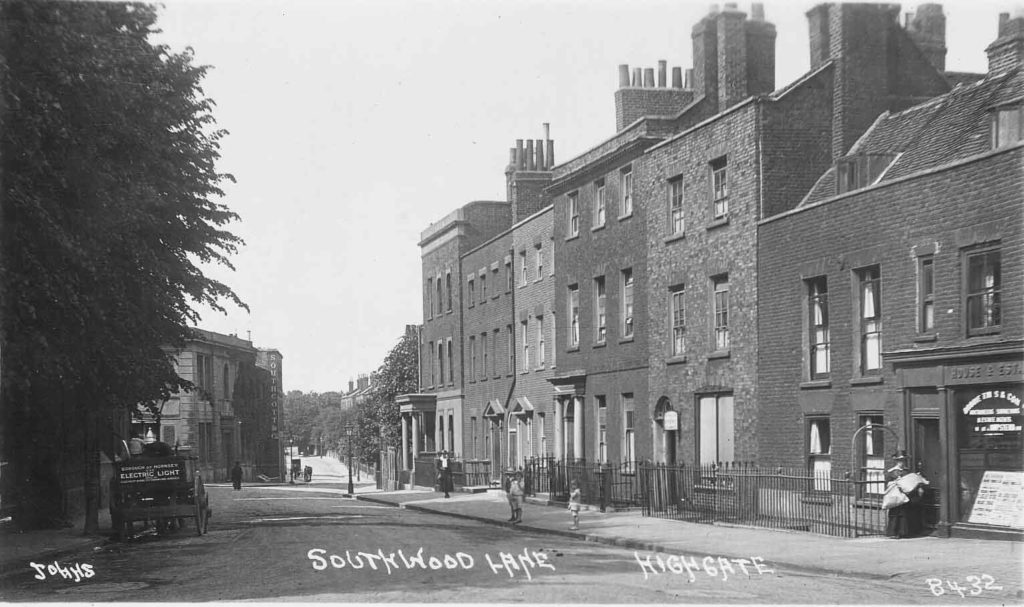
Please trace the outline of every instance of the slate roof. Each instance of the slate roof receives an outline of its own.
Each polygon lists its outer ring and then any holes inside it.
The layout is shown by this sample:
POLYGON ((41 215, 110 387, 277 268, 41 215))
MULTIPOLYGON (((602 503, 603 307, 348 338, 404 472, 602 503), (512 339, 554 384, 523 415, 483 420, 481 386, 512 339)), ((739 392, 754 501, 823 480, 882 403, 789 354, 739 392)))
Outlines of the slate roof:
MULTIPOLYGON (((1024 70, 1018 70, 990 75, 984 79, 970 84, 959 84, 950 92, 918 105, 897 113, 883 113, 850 150, 850 154, 895 154, 896 158, 881 176, 879 182, 889 181, 985 152, 991 147, 991 109, 1002 104, 1024 100, 1024 70)), ((800 205, 804 206, 836 196, 834 165, 815 185, 800 205)))

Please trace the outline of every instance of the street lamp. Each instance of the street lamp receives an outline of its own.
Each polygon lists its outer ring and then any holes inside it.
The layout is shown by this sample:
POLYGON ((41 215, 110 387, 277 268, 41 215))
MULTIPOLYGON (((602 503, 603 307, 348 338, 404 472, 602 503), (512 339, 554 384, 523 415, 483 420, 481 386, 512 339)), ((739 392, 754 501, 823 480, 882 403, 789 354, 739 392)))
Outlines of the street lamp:
POLYGON ((351 466, 352 468, 352 443, 351 445, 353 428, 351 423, 346 423, 345 428, 345 433, 348 445, 347 449, 348 453, 348 492, 350 496, 354 496, 354 490, 351 466))

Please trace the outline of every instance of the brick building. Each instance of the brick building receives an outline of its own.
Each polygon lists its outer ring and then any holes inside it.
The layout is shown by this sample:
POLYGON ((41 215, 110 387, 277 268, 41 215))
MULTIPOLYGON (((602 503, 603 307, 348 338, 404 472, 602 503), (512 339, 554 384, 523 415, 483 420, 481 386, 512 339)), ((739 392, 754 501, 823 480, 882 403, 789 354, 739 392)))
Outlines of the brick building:
MULTIPOLYGON (((907 449, 911 463, 931 481, 929 522, 944 533, 996 535, 1024 527, 1019 511, 1007 518, 977 499, 982 484, 1022 474, 1021 403, 1024 374, 1024 236, 1021 223, 1024 186, 1024 18, 1001 15, 997 40, 988 47, 989 72, 973 79, 957 74, 955 88, 920 105, 881 114, 849 150, 838 156, 796 208, 763 220, 758 229, 759 350, 757 381, 760 392, 756 430, 761 461, 773 464, 807 466, 826 477, 850 473, 861 479, 880 481, 894 450, 907 449)), ((878 498, 882 482, 865 484, 865 498, 878 498)))
MULTIPOLYGON (((694 92, 704 105, 695 103, 673 119, 677 134, 645 151, 637 172, 637 199, 646 209, 647 226, 650 369, 651 453, 656 461, 705 463, 755 459, 759 450, 754 427, 761 414, 757 387, 758 335, 757 220, 796 205, 830 163, 835 150, 844 150, 867 126, 864 118, 945 92, 949 87, 941 72, 920 53, 912 34, 897 24, 898 7, 887 5, 823 5, 809 11, 812 71, 774 93, 774 64, 750 60, 763 54, 774 56, 774 30, 764 19, 763 10, 754 4, 751 19, 730 5, 720 12, 712 12, 693 28, 695 82, 704 86, 694 92), (913 74, 913 78, 894 78, 896 74, 913 74)), ((932 22, 941 19, 941 9, 925 11, 932 22)), ((931 23, 915 17, 916 28, 932 30, 931 23)), ((932 37, 935 49, 943 41, 932 37)))
POLYGON ((397 400, 401 412, 403 468, 410 469, 420 452, 434 452, 443 448, 463 454, 464 358, 465 354, 462 316, 465 309, 463 283, 466 279, 460 261, 463 254, 511 226, 511 207, 506 201, 477 201, 463 205, 423 231, 420 243, 423 275, 423 300, 424 320, 419 337, 419 393, 399 396, 397 400))

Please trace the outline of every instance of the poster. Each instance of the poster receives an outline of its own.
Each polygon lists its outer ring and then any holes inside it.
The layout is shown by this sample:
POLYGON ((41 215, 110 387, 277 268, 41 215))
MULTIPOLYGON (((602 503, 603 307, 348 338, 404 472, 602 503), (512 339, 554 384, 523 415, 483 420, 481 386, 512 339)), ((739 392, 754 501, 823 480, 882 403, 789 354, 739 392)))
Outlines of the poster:
POLYGON ((986 471, 980 484, 968 522, 1019 528, 1024 529, 1024 472, 986 471))

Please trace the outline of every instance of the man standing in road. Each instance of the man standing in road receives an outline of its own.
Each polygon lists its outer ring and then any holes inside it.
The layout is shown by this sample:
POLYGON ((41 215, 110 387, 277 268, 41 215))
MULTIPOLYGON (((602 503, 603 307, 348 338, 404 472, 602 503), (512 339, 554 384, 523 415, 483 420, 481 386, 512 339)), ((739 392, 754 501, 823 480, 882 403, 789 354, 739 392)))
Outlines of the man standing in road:
POLYGON ((437 461, 437 478, 440 489, 444 492, 444 498, 450 498, 450 492, 454 489, 453 484, 451 464, 447 450, 442 450, 440 457, 437 461))
POLYGON ((243 471, 240 465, 240 461, 236 461, 234 466, 231 471, 231 479, 235 490, 240 490, 242 481, 243 471))

